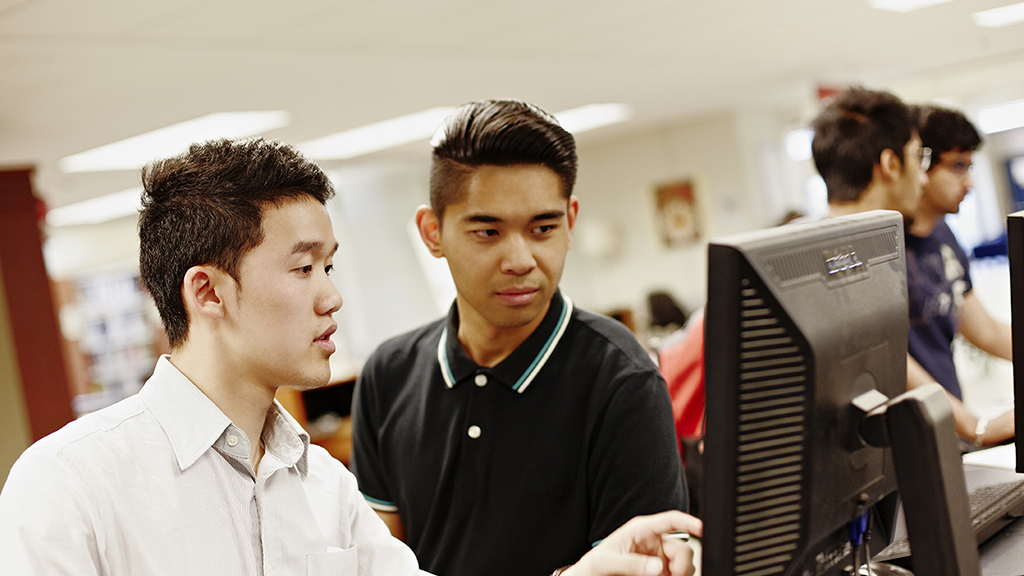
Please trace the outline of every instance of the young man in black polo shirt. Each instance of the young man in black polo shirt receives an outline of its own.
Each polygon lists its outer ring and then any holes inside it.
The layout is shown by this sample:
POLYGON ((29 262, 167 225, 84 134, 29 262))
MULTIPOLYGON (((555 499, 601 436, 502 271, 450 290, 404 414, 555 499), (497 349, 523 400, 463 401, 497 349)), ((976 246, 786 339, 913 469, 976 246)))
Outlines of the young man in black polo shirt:
POLYGON ((414 549, 424 569, 447 576, 476 576, 480 574, 543 575, 572 562, 634 515, 686 508, 686 490, 666 386, 645 351, 626 328, 610 319, 575 308, 558 288, 579 205, 572 193, 577 165, 574 139, 552 116, 532 105, 514 101, 480 101, 462 106, 446 121, 435 143, 431 180, 431 208, 419 208, 416 219, 422 239, 434 257, 446 257, 458 292, 448 317, 384 343, 367 362, 355 390, 353 468, 365 496, 392 529, 414 549))

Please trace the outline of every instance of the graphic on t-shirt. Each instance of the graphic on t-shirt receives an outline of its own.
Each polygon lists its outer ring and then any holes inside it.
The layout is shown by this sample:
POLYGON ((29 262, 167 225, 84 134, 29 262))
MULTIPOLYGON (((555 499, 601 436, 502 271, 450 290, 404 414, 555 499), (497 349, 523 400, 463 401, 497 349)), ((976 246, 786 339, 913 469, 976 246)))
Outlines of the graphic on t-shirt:
MULTIPOLYGON (((952 297, 952 303, 955 310, 961 309, 964 301, 964 295, 967 289, 967 284, 964 279, 965 275, 965 271, 958 258, 953 248, 947 244, 943 244, 940 249, 943 262, 946 280, 950 282, 950 293, 952 297)), ((942 314, 948 314, 948 310, 943 310, 942 314)))

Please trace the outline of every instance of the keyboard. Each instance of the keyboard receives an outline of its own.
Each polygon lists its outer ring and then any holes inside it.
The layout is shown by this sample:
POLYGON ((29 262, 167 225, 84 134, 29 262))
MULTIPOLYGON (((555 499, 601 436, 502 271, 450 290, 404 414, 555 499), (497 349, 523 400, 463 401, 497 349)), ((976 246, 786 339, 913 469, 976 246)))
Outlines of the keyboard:
MULTIPOLYGON (((979 546, 997 533, 1016 518, 1024 514, 1024 479, 979 487, 968 495, 974 532, 979 546)), ((908 538, 900 538, 893 542, 873 558, 877 561, 887 561, 912 556, 908 538)))

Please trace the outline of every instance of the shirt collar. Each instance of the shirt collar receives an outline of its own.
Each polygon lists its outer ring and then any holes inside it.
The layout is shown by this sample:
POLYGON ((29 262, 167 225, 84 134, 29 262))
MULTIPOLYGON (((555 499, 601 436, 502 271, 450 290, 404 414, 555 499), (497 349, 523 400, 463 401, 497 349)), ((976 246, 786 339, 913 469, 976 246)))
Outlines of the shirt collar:
MULTIPOLYGON (((207 396, 170 362, 170 356, 160 356, 153 374, 139 393, 140 398, 166 433, 180 468, 184 470, 191 466, 211 447, 227 451, 225 437, 235 433, 244 439, 244 435, 231 421, 207 396)), ((263 437, 267 451, 272 452, 288 466, 295 465, 301 474, 306 475, 309 435, 275 400, 267 419, 263 437)), ((248 458, 248 447, 243 442, 231 448, 244 456, 248 458)))
POLYGON ((457 336, 459 323, 457 305, 453 303, 448 315, 447 324, 441 335, 438 345, 438 361, 447 387, 451 388, 476 374, 487 373, 519 393, 524 393, 544 366, 564 334, 572 316, 573 304, 569 298, 556 291, 544 319, 529 337, 506 358, 494 368, 483 368, 471 360, 465 352, 457 336))

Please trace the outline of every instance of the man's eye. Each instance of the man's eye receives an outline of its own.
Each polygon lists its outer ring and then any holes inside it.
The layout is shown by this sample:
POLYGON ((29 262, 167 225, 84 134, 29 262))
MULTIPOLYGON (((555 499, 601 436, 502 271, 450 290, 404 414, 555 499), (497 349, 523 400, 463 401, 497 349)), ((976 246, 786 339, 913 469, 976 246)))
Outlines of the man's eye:
POLYGON ((301 274, 307 274, 311 273, 312 269, 312 265, 306 265, 308 266, 303 266, 298 269, 301 274))
POLYGON ((487 229, 483 230, 477 230, 473 232, 479 236, 488 238, 493 237, 498 235, 498 231, 494 229, 487 229))
POLYGON ((535 228, 536 233, 541 233, 541 234, 549 232, 555 228, 555 225, 542 225, 535 228))
POLYGON ((328 275, 330 275, 334 268, 334 266, 332 265, 327 265, 325 268, 325 273, 328 275))

